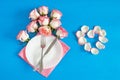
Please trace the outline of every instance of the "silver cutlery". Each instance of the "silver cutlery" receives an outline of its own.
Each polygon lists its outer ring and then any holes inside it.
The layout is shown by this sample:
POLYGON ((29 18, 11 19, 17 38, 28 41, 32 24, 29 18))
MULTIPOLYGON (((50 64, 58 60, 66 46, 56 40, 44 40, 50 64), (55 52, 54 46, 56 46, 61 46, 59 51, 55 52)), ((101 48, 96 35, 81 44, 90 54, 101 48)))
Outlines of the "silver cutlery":
POLYGON ((40 66, 39 67, 39 71, 42 72, 43 68, 43 51, 46 45, 46 37, 43 35, 41 35, 41 50, 42 48, 41 53, 41 58, 39 62, 40 66))
POLYGON ((43 68, 43 51, 46 45, 46 37, 43 35, 41 35, 40 44, 41 44, 40 47, 42 49, 41 52, 41 56, 40 60, 38 60, 36 65, 34 69, 35 72, 38 68, 39 66, 39 71, 42 72, 43 68))
POLYGON ((51 43, 45 52, 43 57, 49 52, 56 42, 58 38, 56 37, 51 43))
MULTIPOLYGON (((42 35, 41 38, 41 45, 40 46, 42 50, 41 51, 41 58, 38 62, 37 67, 39 64, 39 71, 42 72, 43 68, 43 60, 44 56, 48 54, 48 53, 54 45, 58 39, 57 37, 52 41, 47 49, 43 55, 43 51, 46 45, 46 40, 45 36, 42 35)), ((35 68, 35 70, 36 70, 36 69, 35 68)))

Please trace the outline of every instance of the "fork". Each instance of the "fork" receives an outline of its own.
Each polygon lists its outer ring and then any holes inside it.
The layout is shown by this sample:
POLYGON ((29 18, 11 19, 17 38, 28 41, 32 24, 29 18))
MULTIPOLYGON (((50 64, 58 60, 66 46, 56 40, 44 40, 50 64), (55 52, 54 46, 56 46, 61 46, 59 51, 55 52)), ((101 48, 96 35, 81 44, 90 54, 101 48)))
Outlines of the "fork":
POLYGON ((46 45, 46 39, 44 35, 41 35, 41 50, 42 48, 41 53, 41 58, 39 62, 40 65, 39 68, 40 66, 39 71, 42 72, 43 68, 43 54, 44 56, 43 51, 46 45))
POLYGON ((46 37, 43 35, 41 35, 40 45, 41 44, 40 46, 42 50, 41 51, 41 56, 40 60, 36 61, 38 62, 35 67, 34 70, 35 72, 37 69, 39 65, 39 71, 42 72, 43 66, 43 51, 46 45, 46 37))

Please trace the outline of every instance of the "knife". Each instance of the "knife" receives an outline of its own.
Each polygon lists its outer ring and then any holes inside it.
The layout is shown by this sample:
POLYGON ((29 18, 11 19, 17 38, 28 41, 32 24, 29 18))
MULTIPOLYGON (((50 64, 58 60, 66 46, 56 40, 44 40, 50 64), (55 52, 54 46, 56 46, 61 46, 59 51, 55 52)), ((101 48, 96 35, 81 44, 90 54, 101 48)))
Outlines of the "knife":
POLYGON ((48 52, 49 52, 56 42, 58 38, 56 37, 51 43, 44 54, 43 58, 48 52))

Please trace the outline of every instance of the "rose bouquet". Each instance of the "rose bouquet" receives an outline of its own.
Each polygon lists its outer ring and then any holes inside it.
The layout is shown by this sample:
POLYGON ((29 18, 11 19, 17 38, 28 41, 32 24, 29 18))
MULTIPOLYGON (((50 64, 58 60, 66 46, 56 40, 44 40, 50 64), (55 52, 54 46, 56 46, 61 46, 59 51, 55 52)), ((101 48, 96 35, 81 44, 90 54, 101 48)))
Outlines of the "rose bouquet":
POLYGON ((61 26, 61 22, 60 20, 62 16, 62 13, 58 10, 52 10, 50 13, 48 9, 48 7, 44 6, 42 6, 37 9, 35 9, 30 12, 29 17, 31 21, 28 25, 27 24, 26 30, 22 30, 18 33, 17 38, 17 40, 20 40, 22 42, 28 42, 30 40, 29 35, 29 33, 35 33, 40 34, 45 36, 49 36, 52 35, 56 36, 57 39, 61 39, 67 36, 68 34, 66 30, 61 26), (50 14, 48 14, 49 12, 50 14))

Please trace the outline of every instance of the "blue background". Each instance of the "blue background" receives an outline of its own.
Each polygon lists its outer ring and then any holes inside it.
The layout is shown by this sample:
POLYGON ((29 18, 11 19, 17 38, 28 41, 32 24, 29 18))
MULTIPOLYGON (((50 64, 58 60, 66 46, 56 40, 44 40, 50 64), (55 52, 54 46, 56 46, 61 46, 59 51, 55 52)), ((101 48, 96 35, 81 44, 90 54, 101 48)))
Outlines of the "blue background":
POLYGON ((119 40, 120 42, 120 35, 119 37, 120 31, 120 1, 118 0, 0 0, 0 80, 53 80, 120 80, 120 45, 119 40), (33 9, 43 5, 47 5, 50 9, 50 10, 54 9, 58 9, 62 11, 63 13, 62 22, 63 26, 67 29, 69 33, 69 37, 64 39, 63 41, 71 47, 71 49, 52 73, 48 78, 46 78, 33 71, 33 69, 25 62, 18 56, 19 51, 26 45, 20 45, 18 41, 16 40, 16 36, 20 30, 24 30, 29 22, 28 16, 29 12, 33 9), (100 54, 96 56, 90 54, 84 51, 82 47, 78 45, 77 40, 75 36, 75 32, 79 29, 81 25, 85 25, 83 24, 89 25, 92 29, 94 25, 99 25, 107 31, 107 36, 109 40, 109 41, 106 45, 105 49, 100 51, 100 54))

